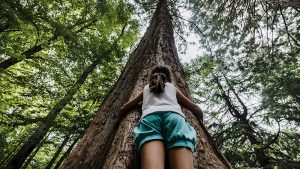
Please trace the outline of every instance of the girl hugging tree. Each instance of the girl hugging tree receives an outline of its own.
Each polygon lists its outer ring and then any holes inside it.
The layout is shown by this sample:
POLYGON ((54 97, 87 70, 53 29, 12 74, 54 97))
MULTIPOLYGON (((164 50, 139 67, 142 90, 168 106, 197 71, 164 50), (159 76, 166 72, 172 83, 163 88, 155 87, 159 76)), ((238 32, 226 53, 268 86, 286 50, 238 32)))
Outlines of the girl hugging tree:
POLYGON ((143 101, 142 108, 142 115, 137 126, 134 130, 134 140, 136 148, 141 154, 141 169, 163 169, 165 160, 165 150, 167 152, 171 169, 193 169, 193 158, 192 153, 195 149, 196 139, 197 138, 195 129, 188 123, 184 114, 181 110, 181 107, 178 103, 178 101, 191 111, 195 115, 198 120, 203 121, 203 114, 200 108, 181 93, 171 82, 171 74, 169 68, 163 65, 158 65, 151 70, 150 83, 144 87, 143 91, 134 98, 121 107, 120 112, 120 116, 123 116, 129 109, 133 107, 142 100, 143 101))

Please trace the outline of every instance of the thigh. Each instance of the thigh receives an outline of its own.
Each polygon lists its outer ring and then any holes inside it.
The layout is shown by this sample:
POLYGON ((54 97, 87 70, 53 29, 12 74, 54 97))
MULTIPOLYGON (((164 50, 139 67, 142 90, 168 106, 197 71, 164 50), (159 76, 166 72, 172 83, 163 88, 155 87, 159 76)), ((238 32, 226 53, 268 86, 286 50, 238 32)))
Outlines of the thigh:
POLYGON ((163 169, 164 167, 165 155, 164 144, 162 141, 158 140, 155 140, 147 142, 142 146, 141 151, 141 161, 142 169, 163 169))
POLYGON ((142 148, 143 144, 152 140, 162 140, 164 139, 162 134, 161 133, 161 118, 158 114, 154 113, 145 117, 140 121, 138 125, 134 130, 134 140, 136 147, 140 152, 141 150, 141 146, 142 148))
POLYGON ((170 166, 171 169, 194 169, 193 164, 193 157, 192 152, 189 148, 181 147, 173 147, 175 148, 168 149, 168 154, 170 166))

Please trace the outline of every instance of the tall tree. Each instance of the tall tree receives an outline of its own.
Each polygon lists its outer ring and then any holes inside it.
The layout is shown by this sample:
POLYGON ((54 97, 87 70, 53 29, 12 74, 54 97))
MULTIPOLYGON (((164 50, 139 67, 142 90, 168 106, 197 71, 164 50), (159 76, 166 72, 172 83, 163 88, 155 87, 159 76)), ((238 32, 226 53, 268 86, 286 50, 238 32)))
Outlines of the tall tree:
MULTIPOLYGON (((103 168, 107 169, 122 168, 139 168, 137 161, 138 159, 135 154, 133 142, 133 128, 135 127, 140 116, 140 109, 131 110, 124 119, 116 119, 119 107, 142 90, 144 85, 148 84, 149 73, 154 65, 159 64, 164 64, 171 67, 173 73, 172 78, 175 85, 186 95, 190 97, 189 90, 184 79, 182 67, 179 61, 173 35, 172 17, 169 12, 167 0, 159 0, 157 7, 150 24, 145 34, 141 40, 138 46, 129 59, 120 77, 114 87, 103 102, 98 111, 93 121, 80 142, 60 168, 66 169, 71 168, 103 168)), ((191 113, 184 109, 187 118, 197 131, 198 141, 196 151, 194 154, 195 163, 194 164, 195 168, 231 168, 231 166, 216 147, 212 138, 207 131, 202 123, 198 121, 191 113)))
POLYGON ((113 44, 111 49, 107 51, 103 51, 98 58, 87 67, 83 72, 79 78, 74 84, 73 87, 68 90, 65 96, 55 104, 51 110, 47 115, 43 123, 41 123, 34 133, 31 135, 25 143, 16 154, 8 164, 6 167, 7 169, 12 168, 19 168, 25 160, 39 143, 44 137, 50 128, 54 123, 55 118, 57 117, 60 112, 68 103, 79 89, 83 83, 84 83, 88 76, 103 59, 108 55, 110 55, 115 44, 113 44))
POLYGON ((292 1, 222 1, 207 1, 193 0, 191 7, 193 11, 192 25, 199 36, 199 41, 204 44, 201 53, 186 70, 191 70, 190 82, 194 85, 194 92, 205 97, 201 99, 209 112, 208 125, 214 136, 218 145, 222 148, 223 152, 234 168, 253 167, 279 167, 283 165, 289 169, 299 164, 299 159, 296 154, 300 152, 299 142, 293 141, 299 139, 299 99, 296 88, 299 88, 299 63, 295 60, 299 60, 300 26, 299 7, 292 1))
POLYGON ((45 136, 43 140, 39 143, 35 149, 30 155, 26 161, 22 166, 21 169, 26 169, 29 164, 30 164, 34 157, 46 141, 51 133, 50 131, 47 135, 48 136, 45 136))
MULTIPOLYGON (((20 147, 34 147, 48 127, 54 128, 54 133, 50 139, 50 144, 44 144, 34 157, 35 163, 30 163, 29 167, 37 168, 48 163, 58 147, 57 141, 65 135, 63 128, 67 129, 77 116, 85 117, 88 123, 98 107, 97 103, 102 102, 104 96, 114 83, 121 61, 129 46, 135 41, 137 32, 137 21, 132 18, 132 5, 123 1, 102 0, 96 1, 92 0, 82 1, 41 1, 37 0, 29 1, 5 1, 1 2, 0 24, 8 25, 0 35, 0 62, 15 57, 21 61, 7 69, 1 70, 0 77, 0 114, 0 123, 1 151, 0 155, 10 160, 18 152, 26 154, 31 151, 19 151, 20 147), (20 54, 33 46, 42 44, 42 50, 35 53, 32 59, 27 59, 20 54), (39 124, 45 125, 44 121, 47 115, 46 123, 50 124, 40 132, 40 137, 36 140, 31 137, 39 124), (115 46, 111 44, 123 30, 124 35, 115 46), (58 117, 49 121, 47 114, 52 110, 51 114, 58 117), (115 48, 111 52, 107 52, 110 47, 115 48), (57 34, 57 39, 50 39, 57 34), (88 70, 81 76, 86 67, 88 70), (58 106, 64 109, 53 109, 58 106), (25 146, 24 142, 29 143, 29 146, 25 146), (62 104, 56 104, 60 99, 62 104), (98 22, 92 22, 95 18, 98 22), (85 76, 91 71, 85 80, 85 76)), ((7 165, 9 161, 5 160, 3 166, 7 165)), ((78 133, 78 127, 74 133, 78 133)))

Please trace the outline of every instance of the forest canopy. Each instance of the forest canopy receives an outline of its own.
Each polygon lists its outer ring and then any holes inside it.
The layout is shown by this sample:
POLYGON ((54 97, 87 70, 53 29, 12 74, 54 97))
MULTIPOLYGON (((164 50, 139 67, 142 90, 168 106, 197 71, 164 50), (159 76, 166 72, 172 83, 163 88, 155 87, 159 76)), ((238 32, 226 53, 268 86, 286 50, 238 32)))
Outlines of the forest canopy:
MULTIPOLYGON (((143 24, 148 23, 158 1, 152 0, 131 1, 121 0, 67 0, 63 1, 15 0, 3 0, 0 6, 0 168, 4 167, 18 154, 25 142, 33 138, 40 138, 36 145, 30 145, 33 149, 27 153, 22 168, 58 168, 85 132, 100 105, 112 88, 139 40, 143 29, 143 24)), ((204 124, 208 129, 220 150, 234 168, 295 168, 300 167, 300 4, 297 0, 281 1, 250 0, 246 1, 204 0, 169 0, 168 3, 172 16, 177 45, 183 54, 187 46, 194 45, 199 48, 198 52, 190 54, 195 59, 183 64, 186 79, 195 102, 204 109, 204 124), (187 40, 193 35, 197 44, 189 44, 187 40), (182 11, 190 13, 189 17, 183 16, 182 11)))

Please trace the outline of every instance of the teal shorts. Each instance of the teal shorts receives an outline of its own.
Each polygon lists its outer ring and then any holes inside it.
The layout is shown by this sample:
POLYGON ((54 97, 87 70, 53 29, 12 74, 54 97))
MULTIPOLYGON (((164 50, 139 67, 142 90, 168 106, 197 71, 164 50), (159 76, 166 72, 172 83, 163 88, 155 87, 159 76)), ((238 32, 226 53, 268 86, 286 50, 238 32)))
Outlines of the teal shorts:
POLYGON ((134 140, 136 148, 140 151, 144 143, 153 140, 162 140, 164 143, 167 150, 174 147, 185 147, 190 148, 193 152, 195 149, 196 141, 197 137, 195 129, 191 126, 185 118, 177 113, 173 112, 156 112, 148 115, 141 119, 137 126, 134 130, 134 140))

